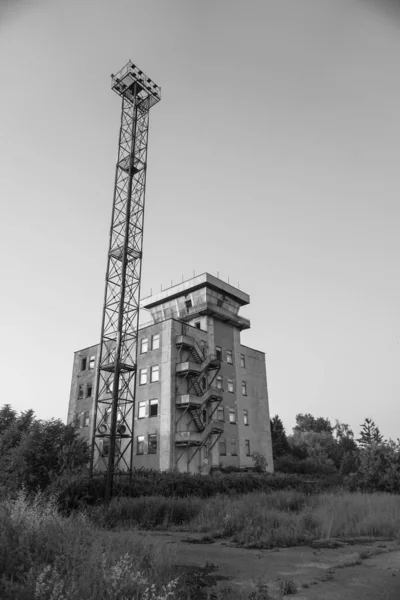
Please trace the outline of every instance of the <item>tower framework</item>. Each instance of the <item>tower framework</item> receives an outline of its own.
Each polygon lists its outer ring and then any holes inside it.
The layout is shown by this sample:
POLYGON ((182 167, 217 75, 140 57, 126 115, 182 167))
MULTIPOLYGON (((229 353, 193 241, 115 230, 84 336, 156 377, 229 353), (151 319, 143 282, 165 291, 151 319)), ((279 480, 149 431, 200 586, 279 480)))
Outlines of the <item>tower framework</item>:
POLYGON ((149 115, 150 108, 161 99, 161 89, 130 61, 116 75, 112 75, 112 88, 122 99, 121 121, 120 128, 107 265, 99 360, 97 374, 92 444, 91 471, 107 471, 106 500, 111 498, 114 475, 120 471, 132 471, 133 435, 140 291, 142 260, 149 115))

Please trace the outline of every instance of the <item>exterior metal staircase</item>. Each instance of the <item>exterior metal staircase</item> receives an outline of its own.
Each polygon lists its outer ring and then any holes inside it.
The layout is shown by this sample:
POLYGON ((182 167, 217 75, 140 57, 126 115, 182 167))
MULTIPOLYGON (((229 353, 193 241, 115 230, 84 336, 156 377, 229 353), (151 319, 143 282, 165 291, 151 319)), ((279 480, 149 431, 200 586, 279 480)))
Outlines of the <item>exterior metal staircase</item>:
POLYGON ((188 380, 188 394, 176 395, 176 407, 184 409, 177 421, 176 426, 187 412, 191 415, 185 431, 176 430, 175 439, 175 445, 183 449, 177 459, 177 463, 182 455, 189 447, 194 446, 195 450, 188 459, 188 464, 202 447, 210 441, 209 451, 213 447, 223 433, 224 427, 223 423, 212 419, 214 414, 222 400, 221 392, 214 387, 207 377, 208 371, 214 371, 214 378, 221 365, 220 359, 214 354, 205 355, 205 348, 201 348, 193 336, 183 334, 176 337, 176 344, 179 350, 185 350, 191 357, 178 363, 176 369, 176 374, 188 380), (206 422, 203 417, 203 411, 210 402, 216 403, 206 422), (195 423, 197 431, 190 430, 190 423, 195 423))

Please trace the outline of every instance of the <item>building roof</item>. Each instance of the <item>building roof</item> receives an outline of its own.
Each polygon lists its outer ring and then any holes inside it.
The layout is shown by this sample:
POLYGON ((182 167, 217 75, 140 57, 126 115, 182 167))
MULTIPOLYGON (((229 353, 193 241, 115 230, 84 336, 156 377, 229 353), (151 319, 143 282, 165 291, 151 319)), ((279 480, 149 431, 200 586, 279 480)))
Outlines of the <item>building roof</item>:
POLYGON ((166 289, 157 294, 146 297, 141 300, 141 307, 148 309, 163 303, 168 300, 174 299, 183 295, 204 287, 208 287, 224 294, 230 297, 242 306, 250 303, 250 299, 249 295, 235 287, 208 273, 203 273, 202 275, 196 276, 183 282, 166 289))

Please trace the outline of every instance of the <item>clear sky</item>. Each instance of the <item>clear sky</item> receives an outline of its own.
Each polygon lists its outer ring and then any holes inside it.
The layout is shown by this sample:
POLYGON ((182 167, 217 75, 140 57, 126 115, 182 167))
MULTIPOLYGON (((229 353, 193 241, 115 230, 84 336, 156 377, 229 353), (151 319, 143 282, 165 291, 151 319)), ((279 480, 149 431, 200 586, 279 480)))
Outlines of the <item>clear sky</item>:
POLYGON ((1 330, 2 402, 21 410, 33 407, 40 418, 66 418, 74 350, 99 342, 102 304, 120 110, 119 98, 110 90, 110 75, 131 59, 162 88, 162 101, 152 109, 150 125, 142 296, 206 270, 249 292, 252 304, 242 313, 252 320, 252 329, 242 335, 242 343, 266 352, 271 414, 279 414, 290 432, 297 412, 340 419, 355 428, 368 416, 374 419, 386 437, 399 437, 400 357, 399 199, 400 97, 400 26, 358 0, 69 0, 0 0, 0 160, 1 330))

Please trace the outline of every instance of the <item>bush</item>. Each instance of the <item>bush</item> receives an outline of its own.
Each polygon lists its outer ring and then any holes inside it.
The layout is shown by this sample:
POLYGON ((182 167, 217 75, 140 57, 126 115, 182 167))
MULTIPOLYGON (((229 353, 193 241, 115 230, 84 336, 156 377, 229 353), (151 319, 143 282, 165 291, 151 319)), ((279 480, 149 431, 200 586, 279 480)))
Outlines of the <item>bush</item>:
MULTIPOLYGON (((176 472, 163 472, 151 470, 135 470, 130 478, 124 475, 115 481, 113 496, 135 498, 154 496, 181 498, 191 497, 208 498, 221 494, 229 495, 246 494, 253 492, 267 492, 282 490, 295 490, 309 493, 336 487, 342 483, 342 477, 337 474, 318 479, 311 487, 305 476, 285 474, 234 473, 222 474, 217 478, 210 475, 194 475, 176 472)), ((53 482, 49 488, 49 493, 56 495, 60 509, 67 512, 85 507, 103 503, 105 492, 105 477, 96 475, 92 480, 84 474, 70 476, 69 478, 65 476, 53 482)))
POLYGON ((110 600, 119 600, 123 598, 145 598, 146 590, 148 600, 157 600, 161 592, 169 589, 172 595, 177 583, 173 578, 173 567, 164 553, 144 540, 121 534, 117 537, 95 529, 83 515, 65 518, 58 514, 54 502, 39 494, 30 501, 24 492, 20 492, 16 500, 1 502, 0 508, 0 597, 9 600, 45 600, 66 598, 70 600, 106 598, 110 600))

